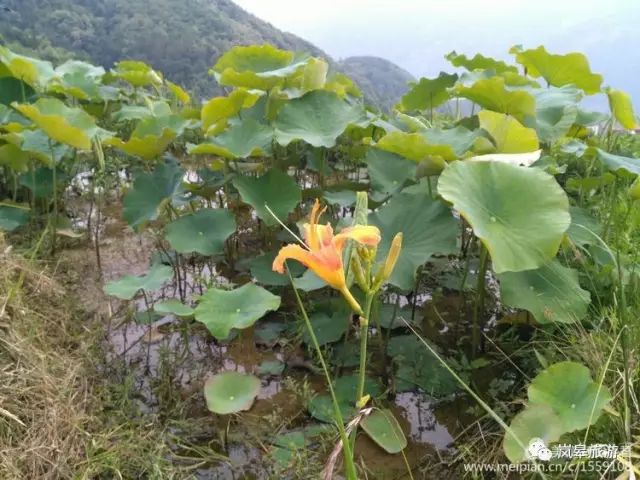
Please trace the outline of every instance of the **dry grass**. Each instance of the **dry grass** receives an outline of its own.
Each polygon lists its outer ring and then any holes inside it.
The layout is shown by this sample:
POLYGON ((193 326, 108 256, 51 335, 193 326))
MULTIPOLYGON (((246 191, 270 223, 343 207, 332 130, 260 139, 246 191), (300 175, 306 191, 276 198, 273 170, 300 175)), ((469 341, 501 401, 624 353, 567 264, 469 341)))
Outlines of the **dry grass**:
POLYGON ((0 322, 0 479, 68 478, 73 475, 74 466, 83 460, 88 427, 93 419, 89 413, 94 402, 87 380, 85 359, 87 355, 82 344, 76 341, 79 336, 81 326, 73 323, 74 312, 65 296, 65 291, 43 272, 12 255, 0 238, 0 305, 7 305, 0 322), (24 278, 22 288, 6 302, 10 292, 16 285, 21 274, 24 278))

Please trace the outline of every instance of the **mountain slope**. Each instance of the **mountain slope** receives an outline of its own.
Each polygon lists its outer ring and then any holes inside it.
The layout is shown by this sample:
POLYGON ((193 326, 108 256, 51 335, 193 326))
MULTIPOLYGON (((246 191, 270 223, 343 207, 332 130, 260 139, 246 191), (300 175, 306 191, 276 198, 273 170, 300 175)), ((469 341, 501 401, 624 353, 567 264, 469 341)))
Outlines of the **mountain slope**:
POLYGON ((408 82, 415 79, 411 74, 390 61, 379 57, 369 56, 355 56, 344 59, 337 64, 337 68, 354 80, 362 90, 366 100, 370 103, 388 111, 393 107, 408 90, 408 82))
POLYGON ((283 32, 245 11, 229 0, 0 0, 0 42, 19 52, 58 62, 71 58, 79 58, 110 68, 117 60, 132 59, 145 61, 160 71, 169 79, 184 86, 201 97, 207 97, 220 92, 214 80, 207 72, 221 54, 236 45, 269 43, 284 49, 305 51, 326 58, 333 67, 353 77, 365 94, 366 100, 381 108, 387 108, 395 103, 406 87, 406 80, 412 77, 391 62, 373 57, 353 57, 336 65, 327 54, 312 44, 292 34, 283 32))
POLYGON ((315 46, 291 34, 281 32, 274 27, 246 12, 228 0, 0 0, 0 24, 0 33, 11 48, 21 44, 30 52, 57 61, 74 55, 110 68, 116 60, 129 59, 143 60, 162 72, 171 80, 202 94, 210 92, 216 82, 206 74, 218 57, 234 45, 270 43, 282 48, 307 51, 315 55, 328 56, 315 46))

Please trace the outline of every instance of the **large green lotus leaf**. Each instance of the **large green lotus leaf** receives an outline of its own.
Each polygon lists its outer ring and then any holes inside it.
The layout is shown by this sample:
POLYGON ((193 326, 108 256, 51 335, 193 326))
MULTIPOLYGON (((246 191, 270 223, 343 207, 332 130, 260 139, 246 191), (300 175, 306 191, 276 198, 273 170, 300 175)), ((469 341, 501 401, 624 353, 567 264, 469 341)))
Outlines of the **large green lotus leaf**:
POLYGON ((367 153, 365 160, 368 168, 367 170, 372 188, 377 191, 387 194, 395 193, 403 188, 409 180, 415 178, 416 170, 416 163, 408 160, 396 154, 374 148, 370 148, 367 153))
POLYGON ((444 56, 453 66, 462 67, 470 71, 479 70, 491 70, 497 74, 508 72, 517 73, 517 67, 512 65, 508 65, 504 62, 490 57, 486 57, 480 54, 476 54, 474 57, 470 58, 463 54, 458 54, 455 50, 444 56))
POLYGON ((598 148, 589 147, 588 152, 593 153, 595 152, 599 160, 601 161, 605 168, 617 174, 621 174, 622 173, 635 176, 640 175, 640 159, 631 157, 622 156, 610 153, 598 148))
POLYGON ((532 440, 541 440, 548 447, 553 443, 559 440, 564 431, 561 420, 549 406, 543 405, 529 405, 512 419, 510 427, 511 432, 505 433, 503 447, 506 455, 510 462, 516 464, 529 459, 528 448, 532 440))
POLYGON ((9 106, 14 102, 28 102, 33 96, 35 92, 32 87, 17 78, 11 77, 2 77, 0 80, 0 104, 9 106))
POLYGON ((342 98, 349 96, 357 98, 362 98, 362 92, 354 82, 347 76, 339 72, 334 72, 329 75, 324 86, 324 90, 331 91, 335 93, 342 98))
POLYGON ((505 163, 518 166, 520 165, 525 166, 530 166, 539 160, 541 155, 541 150, 537 150, 537 151, 525 153, 507 154, 488 154, 469 157, 466 161, 489 161, 505 163))
POLYGON ((323 195, 323 199, 325 199, 329 205, 337 205, 341 207, 348 207, 354 205, 356 202, 356 191, 352 190, 341 190, 339 191, 325 191, 323 195))
MULTIPOLYGON (((22 132, 31 125, 30 121, 19 114, 12 108, 0 103, 0 132, 4 131, 10 133, 18 134, 22 132)), ((8 137, 3 135, 4 140, 13 143, 18 143, 17 141, 13 141, 8 137)), ((7 77, 6 80, 15 80, 11 77, 7 77)), ((5 79, 0 79, 1 83, 5 79)))
POLYGON ((425 161, 432 157, 438 157, 446 161, 456 160, 457 156, 451 145, 441 144, 432 144, 420 133, 408 133, 399 131, 395 131, 385 134, 375 145, 376 148, 399 155, 410 160, 417 162, 425 161))
POLYGON ((578 113, 578 109, 577 105, 582 97, 582 92, 571 85, 560 87, 551 87, 543 89, 539 88, 532 88, 528 90, 532 93, 536 100, 536 130, 540 139, 546 143, 551 143, 566 135, 576 121, 578 113))
POLYGON ((302 78, 302 91, 306 92, 311 90, 322 89, 326 83, 329 66, 327 62, 321 59, 313 58, 304 66, 302 78))
MULTIPOLYGON (((278 252, 269 252, 252 259, 249 263, 250 272, 256 281, 264 285, 273 286, 285 286, 291 283, 288 275, 278 273, 273 270, 273 262, 278 252)), ((302 274, 305 270, 303 266, 297 262, 292 261, 286 263, 294 279, 302 274)))
POLYGON ((516 54, 516 61, 525 67, 529 75, 535 78, 542 77, 551 85, 559 87, 572 84, 590 94, 599 93, 603 79, 601 75, 591 72, 587 58, 581 53, 570 53, 565 55, 549 54, 542 45, 535 49, 523 50, 513 47, 510 52, 516 54))
MULTIPOLYGON (((350 324, 350 316, 343 311, 339 310, 334 312, 323 312, 321 311, 313 313, 310 317, 310 321, 319 345, 324 345, 339 341, 343 336, 347 330, 350 324)), ((305 327, 302 337, 304 343, 311 344, 311 337, 305 327)))
POLYGON ((153 308, 154 311, 160 314, 172 314, 181 317, 189 317, 194 315, 194 309, 184 304, 178 299, 170 299, 155 304, 153 308))
POLYGON ((581 246, 598 244, 600 243, 596 236, 601 236, 603 228, 599 222, 584 209, 574 206, 570 207, 571 224, 567 232, 569 239, 575 244, 581 246))
POLYGON ((205 132, 220 122, 235 116, 243 109, 252 107, 260 97, 260 93, 240 88, 232 91, 228 96, 216 97, 210 100, 203 105, 201 112, 202 127, 205 132))
POLYGON ((101 83, 105 72, 104 68, 80 61, 70 60, 55 69, 56 78, 52 80, 48 86, 48 90, 52 92, 65 94, 81 100, 101 99, 103 96, 104 89, 101 83))
POLYGON ((18 147, 10 143, 8 143, 0 146, 0 166, 8 168, 14 172, 22 173, 28 170, 29 162, 29 155, 18 147))
POLYGON ((477 139, 481 137, 480 130, 472 131, 462 126, 457 126, 449 129, 429 128, 419 133, 426 138, 429 143, 441 145, 450 145, 457 156, 461 156, 467 152, 474 149, 477 139))
POLYGON ((106 294, 125 300, 130 300, 134 298, 139 291, 143 290, 147 292, 153 291, 159 289, 164 283, 172 278, 174 269, 170 266, 157 263, 159 264, 153 264, 148 272, 142 276, 127 275, 116 281, 109 282, 104 289, 106 294))
POLYGON ((253 207, 259 217, 267 225, 272 226, 279 223, 267 209, 266 205, 282 221, 286 220, 287 215, 295 208, 302 198, 301 191, 294 179, 285 173, 275 168, 270 170, 264 175, 258 178, 243 176, 233 178, 233 184, 240 194, 243 201, 253 207))
POLYGON ((251 89, 268 90, 278 85, 282 85, 285 78, 293 74, 304 66, 312 58, 306 53, 296 53, 276 48, 271 45, 266 45, 239 46, 233 47, 220 57, 211 70, 219 84, 251 89))
POLYGON ((29 221, 30 215, 30 210, 28 206, 4 202, 0 202, 0 230, 10 232, 24 225, 29 221))
POLYGON ((230 414, 251 409, 254 401, 260 390, 261 384, 260 380, 256 376, 234 372, 225 372, 216 375, 210 378, 205 382, 204 393, 208 408, 211 412, 222 415, 230 414))
POLYGON ((327 286, 326 282, 316 275, 312 270, 308 269, 299 277, 294 279, 294 285, 298 290, 302 290, 308 292, 318 290, 327 286))
MULTIPOLYGON (((348 375, 337 378, 334 382, 334 390, 344 422, 348 422, 357 411, 355 407, 357 390, 359 380, 357 375, 348 375)), ((314 397, 309 401, 308 406, 309 412, 314 418, 327 423, 335 423, 333 403, 329 394, 322 394, 314 397)), ((364 394, 373 397, 379 396, 381 392, 380 386, 378 382, 368 377, 365 380, 364 394)))
MULTIPOLYGON (((440 398, 450 395, 459 391, 460 387, 456 380, 439 361, 422 343, 415 335, 399 335, 391 338, 388 343, 388 355, 393 358, 396 369, 394 377, 398 391, 414 391, 419 388, 429 395, 435 397, 440 398)), ((465 372, 459 372, 459 376, 466 377, 465 372)))
POLYGON ((610 109, 614 117, 622 127, 630 130, 638 128, 638 123, 634 111, 630 96, 624 91, 612 89, 607 89, 607 93, 610 109))
POLYGON ((53 166, 53 163, 57 164, 66 156, 72 154, 72 148, 64 144, 51 144, 49 136, 39 128, 32 130, 24 130, 18 135, 22 138, 22 143, 20 147, 23 151, 30 153, 43 163, 49 166, 53 166))
POLYGON ((272 128, 264 124, 259 123, 252 119, 248 119, 233 125, 230 128, 219 135, 209 138, 207 142, 189 148, 189 153, 194 154, 208 154, 221 156, 230 159, 241 158, 245 158, 253 156, 265 156, 270 154, 273 137, 274 133, 272 128))
POLYGON ((550 407, 560 417, 565 433, 584 429, 593 424, 598 420, 604 408, 612 399, 611 394, 605 385, 600 386, 592 380, 589 369, 585 366, 575 362, 565 361, 551 365, 536 376, 528 388, 528 395, 531 405, 542 405, 550 407))
MULTIPOLYGON (((33 173, 29 172, 23 173, 19 178, 19 183, 30 190, 35 198, 40 199, 50 199, 53 195, 54 190, 53 171, 51 168, 43 167, 38 167, 33 173)), ((58 192, 65 187, 68 177, 61 169, 57 168, 56 173, 56 180, 58 192)))
POLYGON ((4 47, 0 46, 0 77, 5 77, 10 76, 18 79, 37 89, 44 87, 55 74, 52 64, 47 61, 38 60, 30 57, 17 54, 4 47))
POLYGON ((125 142, 116 137, 109 138, 102 143, 107 146, 112 146, 130 155, 137 156, 145 160, 149 161, 158 157, 166 150, 176 137, 175 131, 165 130, 160 136, 150 135, 139 137, 132 136, 129 140, 125 142))
POLYGON ((277 310, 280 306, 281 301, 280 297, 272 294, 263 288, 251 283, 233 290, 209 289, 200 299, 195 311, 195 319, 204 324, 212 335, 220 340, 226 339, 233 329, 243 329, 251 326, 268 312, 277 310))
POLYGON ((407 441, 403 431, 398 422, 391 411, 386 409, 382 410, 376 409, 369 415, 362 420, 361 425, 363 429, 372 440, 388 453, 393 454, 398 453, 407 447, 407 441))
POLYGON ((135 178, 132 188, 128 190, 123 199, 123 215, 128 224, 135 229, 139 228, 147 221, 157 219, 159 206, 165 202, 178 198, 183 194, 182 182, 184 172, 175 161, 160 162, 151 173, 141 173, 135 178))
POLYGON ((422 78, 416 83, 412 84, 410 89, 402 98, 398 107, 403 111, 420 111, 431 110, 445 103, 450 97, 447 89, 453 86, 458 78, 458 74, 449 74, 441 72, 438 77, 432 79, 422 78))
POLYGON ((179 115, 171 113, 169 105, 164 102, 155 102, 149 111, 149 115, 144 117, 136 126, 128 141, 124 142, 115 136, 106 140, 103 144, 113 146, 129 154, 138 156, 148 161, 157 158, 166 150, 176 137, 183 133, 186 128, 192 125, 191 121, 179 115))
POLYGON ((478 113, 480 125, 494 140, 496 149, 496 153, 522 153, 534 151, 539 149, 539 145, 538 138, 534 129, 524 127, 518 120, 510 116, 496 112, 483 110, 478 113))
POLYGON ((333 147, 336 143, 336 139, 351 125, 365 126, 368 121, 361 105, 348 103, 333 92, 319 90, 309 92, 299 98, 294 99, 286 103, 279 111, 274 123, 276 140, 281 144, 285 146, 295 140, 302 140, 315 147, 333 147))
POLYGON ((141 61, 126 60, 116 63, 113 73, 116 77, 126 81, 135 87, 141 87, 153 85, 158 85, 162 84, 162 77, 160 73, 155 71, 148 65, 141 61))
POLYGON ((378 248, 378 259, 385 259, 389 251, 393 239, 397 233, 402 232, 403 238, 402 249, 389 283, 405 291, 412 290, 415 286, 416 270, 435 254, 450 254, 456 252, 456 238, 459 228, 458 221, 452 216, 451 212, 442 202, 433 199, 426 193, 409 193, 401 192, 391 198, 389 202, 377 211, 369 215, 369 223, 380 228, 382 236, 382 240, 378 248))
POLYGON ((592 111, 588 111, 578 108, 577 116, 575 121, 576 125, 585 126, 594 126, 602 123, 608 119, 608 115, 602 112, 592 111))
POLYGON ((446 200, 450 202, 472 227, 476 236, 480 238, 491 255, 494 272, 530 270, 541 267, 555 257, 564 234, 570 225, 568 197, 552 176, 538 169, 525 168, 497 162, 468 162, 460 161, 449 164, 438 180, 438 192, 446 200))
POLYGON ((580 320, 586 315, 590 300, 589 292, 581 288, 578 279, 578 271, 562 266, 556 259, 537 269, 517 272, 506 272, 497 276, 500 282, 501 299, 504 304, 529 311, 539 324, 558 323, 573 323, 580 320))
POLYGON ((151 117, 145 118, 140 121, 132 133, 132 137, 142 138, 149 135, 160 136, 167 130, 173 132, 176 136, 182 134, 185 128, 192 126, 192 122, 180 115, 171 113, 170 108, 165 102, 156 102, 151 117), (163 111, 166 107, 167 111, 163 111))
POLYGON ((166 228, 166 238, 174 249, 180 253, 190 253, 194 252, 208 256, 224 253, 225 240, 236 231, 236 223, 233 214, 225 209, 200 209, 196 213, 185 215, 170 223, 166 228))
POLYGON ((31 120, 53 140, 83 150, 90 150, 93 137, 104 136, 108 133, 97 126, 94 118, 81 109, 68 107, 58 99, 50 98, 41 98, 33 104, 12 104, 20 113, 31 120))
POLYGON ((534 97, 526 91, 522 90, 510 90, 505 87, 505 79, 495 76, 488 79, 479 80, 472 85, 468 87, 461 85, 457 86, 454 90, 457 96, 468 99, 486 109, 511 115, 521 120, 528 116, 533 116, 536 108, 534 97))
POLYGON ((165 84, 167 88, 171 93, 176 100, 184 105, 189 105, 191 102, 191 97, 187 91, 186 91, 180 86, 170 81, 165 80, 165 84))

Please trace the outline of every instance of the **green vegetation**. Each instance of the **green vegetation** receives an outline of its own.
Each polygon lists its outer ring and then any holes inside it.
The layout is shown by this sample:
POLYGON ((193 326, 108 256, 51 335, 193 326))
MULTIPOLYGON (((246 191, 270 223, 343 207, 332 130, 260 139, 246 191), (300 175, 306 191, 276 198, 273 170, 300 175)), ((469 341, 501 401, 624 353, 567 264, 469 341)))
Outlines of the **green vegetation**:
POLYGON ((382 58, 370 56, 354 56, 342 60, 337 64, 337 68, 351 78, 359 87, 362 91, 365 99, 369 104, 377 106, 386 111, 390 111, 393 107, 408 90, 408 83, 414 80, 413 75, 389 61, 382 58))
MULTIPOLYGON (((107 316, 107 346, 88 335, 103 328, 96 322, 78 334, 110 368, 90 368, 81 363, 90 353, 76 346, 67 353, 79 371, 66 385, 85 375, 96 383, 81 394, 99 396, 98 408, 112 408, 116 429, 135 439, 139 419, 148 419, 156 440, 125 451, 107 445, 70 438, 74 451, 50 460, 80 476, 189 477, 197 468, 214 477, 230 472, 278 478, 330 478, 339 471, 347 478, 427 477, 437 463, 456 479, 470 463, 557 464, 565 469, 530 473, 541 478, 575 478, 586 457, 552 457, 552 448, 565 443, 628 445, 626 449, 580 478, 631 477, 636 467, 639 368, 635 361, 639 330, 638 271, 640 149, 636 138, 619 129, 637 126, 633 107, 625 93, 606 88, 582 54, 554 55, 543 49, 512 49, 516 64, 509 65, 484 57, 447 56, 468 72, 415 81, 390 115, 367 110, 357 86, 345 75, 333 73, 325 59, 268 45, 233 46, 209 70, 226 92, 201 104, 149 65, 135 60, 118 61, 109 71, 78 60, 56 65, 0 48, 0 154, 0 227, 26 257, 22 267, 3 269, 0 319, 15 330, 14 318, 41 332, 46 302, 24 312, 23 299, 39 291, 31 273, 41 259, 62 259, 71 245, 93 255, 104 293, 112 298, 107 316), (441 459, 419 448, 397 399, 404 395, 425 395, 444 406, 463 401, 468 418, 457 415, 455 452, 443 452, 441 459), (597 93, 609 95, 611 111, 605 115, 583 110, 582 98, 597 93), (247 449, 245 465, 234 464, 238 448, 247 449), (471 114, 462 115, 459 101, 473 102, 471 114), (114 262, 133 255, 142 257, 135 265, 114 262), (136 385, 128 389, 119 364, 136 385), (172 428, 157 431, 156 416, 172 428)), ((19 434, 32 407, 17 400, 29 388, 11 383, 22 364, 8 353, 7 406, 2 405, 2 448, 28 450, 31 437, 19 434)), ((43 466, 14 464, 7 458, 2 465, 13 475, 38 475, 43 466)), ((61 351, 37 336, 26 344, 57 354, 61 351)), ((109 443, 108 427, 100 423, 88 435, 109 443)), ((8 349, 24 348, 20 337, 7 340, 8 349)), ((73 324, 73 309, 54 330, 73 324)), ((96 407, 85 403, 79 411, 92 415, 96 407)), ((102 295, 75 290, 79 298, 102 295)), ((69 284, 91 285, 79 276, 69 284)))
MULTIPOLYGON (((142 60, 165 74, 168 79, 185 87, 198 99, 222 93, 215 80, 205 74, 212 64, 225 52, 234 46, 268 43, 284 49, 306 52, 329 59, 319 48, 294 35, 282 31, 246 12, 229 0, 187 0, 179 2, 168 0, 55 0, 48 2, 46 8, 37 0, 1 0, 0 7, 5 9, 0 16, 0 42, 17 52, 52 61, 57 64, 70 59, 78 59, 94 63, 108 69, 122 59, 142 60)), ((389 61, 373 57, 353 57, 337 63, 330 62, 332 67, 352 77, 361 88, 367 100, 380 108, 389 109, 406 90, 407 81, 413 77, 389 61)))

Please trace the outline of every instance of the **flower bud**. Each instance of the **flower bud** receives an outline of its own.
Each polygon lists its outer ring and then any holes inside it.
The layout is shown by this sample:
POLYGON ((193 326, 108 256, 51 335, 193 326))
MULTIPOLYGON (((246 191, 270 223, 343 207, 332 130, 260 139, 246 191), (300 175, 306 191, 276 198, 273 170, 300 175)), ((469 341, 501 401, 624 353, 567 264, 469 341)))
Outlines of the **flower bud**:
POLYGON ((383 267, 380 274, 380 282, 383 282, 389 279, 394 269, 400 254, 402 246, 402 242, 403 236, 402 232, 397 233, 392 242, 387 258, 383 267))
POLYGON ((366 406, 370 399, 370 395, 368 394, 365 395, 357 401, 356 406, 356 408, 361 409, 366 406))
POLYGON ((357 284, 364 292, 368 292, 369 286, 367 281, 358 255, 352 255, 351 262, 350 266, 357 284))

